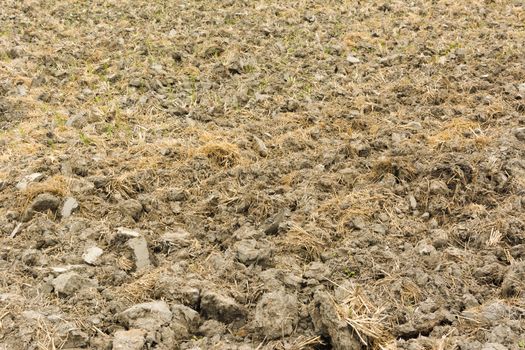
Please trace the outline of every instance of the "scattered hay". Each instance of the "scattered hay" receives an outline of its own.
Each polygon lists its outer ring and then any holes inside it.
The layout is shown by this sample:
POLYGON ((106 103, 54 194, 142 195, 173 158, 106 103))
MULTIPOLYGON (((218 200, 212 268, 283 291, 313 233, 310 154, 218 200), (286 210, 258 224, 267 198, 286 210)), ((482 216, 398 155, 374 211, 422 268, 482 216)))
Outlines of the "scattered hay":
POLYGON ((70 182, 66 178, 61 175, 55 175, 41 182, 32 183, 21 193, 23 194, 18 200, 18 205, 17 205, 21 212, 25 212, 29 206, 32 200, 42 193, 50 193, 58 196, 63 197, 67 196, 70 192, 70 182))
POLYGON ((287 350, 310 350, 327 345, 323 341, 320 336, 308 337, 303 336, 299 336, 291 342, 282 341, 280 340, 276 341, 272 341, 267 344, 263 348, 264 340, 257 349, 287 350))
POLYGON ((492 228, 488 239, 486 243, 487 246, 489 247, 493 247, 499 244, 504 234, 497 229, 492 228))
POLYGON ((342 304, 338 305, 340 314, 347 324, 352 327, 359 339, 364 345, 373 349, 381 349, 391 338, 385 326, 385 322, 386 317, 383 308, 378 308, 365 296, 360 288, 357 288, 352 291, 348 291, 350 294, 348 298, 344 300, 342 304))
POLYGON ((308 338, 303 336, 300 336, 294 341, 288 349, 291 350, 301 350, 310 349, 313 347, 326 345, 319 336, 311 337, 308 338))
POLYGON ((423 295, 424 295, 420 287, 414 282, 410 279, 396 275, 392 274, 387 277, 376 282, 376 286, 378 286, 382 293, 380 294, 387 295, 389 299, 402 306, 403 307, 412 306, 422 301, 423 295), (396 293, 392 293, 391 288, 392 285, 397 285, 400 287, 396 288, 396 293))
POLYGON ((116 287, 111 288, 114 294, 125 299, 134 304, 149 301, 153 299, 153 294, 155 285, 161 275, 166 271, 165 266, 147 271, 140 275, 136 276, 133 281, 116 287))
POLYGON ((197 154, 201 154, 205 156, 209 159, 215 164, 219 166, 224 168, 228 168, 238 164, 240 160, 240 155, 239 150, 237 146, 233 144, 225 142, 219 142, 217 143, 209 143, 203 146, 198 149, 197 154))
POLYGON ((111 178, 105 186, 106 193, 110 196, 118 192, 122 197, 127 199, 132 198, 138 193, 142 193, 153 188, 156 188, 159 180, 155 169, 149 169, 145 170, 137 169, 136 170, 125 172, 120 175, 111 178))
POLYGON ((404 180, 409 181, 413 180, 416 176, 416 171, 413 164, 400 157, 395 158, 393 157, 380 157, 373 165, 369 176, 370 180, 376 182, 381 180, 386 176, 384 175, 390 174, 394 176, 396 180, 404 180))
POLYGON ((280 241, 284 250, 289 251, 304 256, 309 260, 319 259, 322 251, 326 246, 325 241, 321 238, 317 237, 313 234, 308 232, 300 226, 293 224, 280 241))
POLYGON ((272 214, 275 207, 283 204, 271 198, 267 195, 258 191, 254 190, 254 193, 247 196, 247 203, 249 203, 248 214, 253 216, 256 220, 260 221, 265 219, 272 214))
POLYGON ((127 272, 131 271, 134 267, 134 263, 132 259, 126 256, 120 256, 116 261, 116 266, 120 269, 127 272))
POLYGON ((351 192, 344 196, 334 196, 321 204, 317 210, 316 216, 329 218, 331 225, 325 229, 336 228, 337 232, 341 234, 347 233, 351 228, 350 222, 357 217, 368 219, 372 218, 374 214, 378 212, 381 208, 382 203, 388 200, 388 196, 378 193, 375 189, 375 185, 371 185, 366 188, 356 188, 351 192))
POLYGON ((446 144, 451 145, 457 145, 462 148, 467 147, 471 144, 481 148, 486 146, 491 142, 492 138, 486 135, 484 135, 479 124, 470 120, 462 118, 455 118, 444 124, 441 131, 433 135, 429 136, 428 140, 430 147, 440 147, 446 144))
POLYGON ((63 339, 59 337, 56 330, 54 325, 48 321, 43 317, 39 317, 37 322, 36 333, 36 343, 39 349, 46 350, 50 350, 61 349, 66 342, 67 338, 63 339))
POLYGON ((401 303, 404 305, 411 304, 413 305, 419 303, 423 297, 423 293, 420 288, 416 283, 409 279, 403 278, 401 285, 401 303))
POLYGON ((64 176, 60 175, 54 175, 44 181, 30 184, 27 189, 23 192, 26 202, 30 202, 33 199, 40 194, 45 193, 51 193, 63 197, 69 194, 70 183, 64 176))

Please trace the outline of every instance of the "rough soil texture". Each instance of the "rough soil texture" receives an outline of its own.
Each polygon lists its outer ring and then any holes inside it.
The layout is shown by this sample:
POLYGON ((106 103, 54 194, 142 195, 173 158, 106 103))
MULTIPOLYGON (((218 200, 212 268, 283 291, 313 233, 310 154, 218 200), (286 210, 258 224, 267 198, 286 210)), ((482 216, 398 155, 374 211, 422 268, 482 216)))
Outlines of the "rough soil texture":
POLYGON ((0 349, 407 349, 512 350, 525 348, 525 6, 523 1, 286 1, 0 0, 0 349))

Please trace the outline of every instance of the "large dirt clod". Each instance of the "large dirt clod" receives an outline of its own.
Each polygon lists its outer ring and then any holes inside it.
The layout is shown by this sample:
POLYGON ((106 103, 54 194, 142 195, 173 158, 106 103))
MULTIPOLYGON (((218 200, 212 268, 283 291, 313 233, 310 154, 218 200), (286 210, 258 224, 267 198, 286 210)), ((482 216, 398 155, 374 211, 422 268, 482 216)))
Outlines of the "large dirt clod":
POLYGON ((263 336, 271 340, 291 335, 297 325, 299 318, 298 312, 299 308, 297 297, 292 294, 288 294, 283 291, 266 293, 261 298, 256 307, 255 318, 254 320, 257 327, 260 327, 263 336))

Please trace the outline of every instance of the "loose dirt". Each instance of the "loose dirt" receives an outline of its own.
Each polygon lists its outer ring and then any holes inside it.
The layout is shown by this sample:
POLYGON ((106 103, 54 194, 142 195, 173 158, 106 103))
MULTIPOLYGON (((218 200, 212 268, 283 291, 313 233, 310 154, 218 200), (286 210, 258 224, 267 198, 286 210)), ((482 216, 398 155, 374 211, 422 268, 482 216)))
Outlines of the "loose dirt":
POLYGON ((0 1, 0 349, 402 349, 515 350, 525 348, 525 7, 523 1, 194 1, 123 0, 61 1, 0 1))

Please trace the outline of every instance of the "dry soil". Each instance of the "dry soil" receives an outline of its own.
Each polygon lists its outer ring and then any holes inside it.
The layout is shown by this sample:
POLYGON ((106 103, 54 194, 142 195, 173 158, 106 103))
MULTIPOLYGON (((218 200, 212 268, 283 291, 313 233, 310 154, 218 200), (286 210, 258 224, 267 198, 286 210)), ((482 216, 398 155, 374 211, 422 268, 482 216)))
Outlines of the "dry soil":
POLYGON ((519 350, 525 348, 525 5, 522 0, 307 1, 11 0, 0 0, 0 349, 294 349, 519 350))

